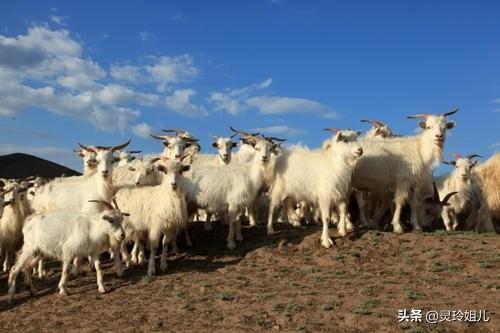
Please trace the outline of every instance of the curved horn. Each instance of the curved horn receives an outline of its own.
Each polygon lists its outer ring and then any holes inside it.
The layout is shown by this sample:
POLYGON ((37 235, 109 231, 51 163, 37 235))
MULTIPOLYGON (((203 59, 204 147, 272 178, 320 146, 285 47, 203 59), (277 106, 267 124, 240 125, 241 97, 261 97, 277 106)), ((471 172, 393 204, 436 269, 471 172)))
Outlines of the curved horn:
POLYGON ((288 139, 283 139, 275 137, 267 137, 263 135, 262 135, 266 140, 283 142, 287 140, 288 139))
POLYGON ((260 135, 260 132, 252 133, 247 132, 234 129, 231 125, 230 128, 230 129, 234 132, 238 134, 243 134, 245 136, 255 136, 260 135))
POLYGON ((424 119, 430 116, 430 114, 426 113, 424 114, 418 114, 405 117, 408 119, 425 118, 424 119))
POLYGON ((130 144, 131 140, 130 138, 128 141, 120 145, 114 146, 110 149, 113 151, 120 150, 124 148, 130 144))
POLYGON ((462 158, 462 157, 459 153, 455 153, 457 154, 454 154, 455 161, 462 158))
POLYGON ((133 154, 138 154, 142 152, 141 150, 131 150, 133 151, 128 151, 128 153, 133 154))
POLYGON ((442 163, 449 165, 455 165, 456 164, 455 161, 447 161, 443 160, 442 163))
POLYGON ((441 115, 445 117, 450 116, 448 115, 452 115, 459 111, 459 108, 457 108, 449 112, 442 113, 441 115))
POLYGON ((443 205, 447 205, 450 198, 454 195, 458 193, 459 192, 451 192, 447 194, 444 198, 442 202, 443 205))
POLYGON ((337 133, 341 130, 338 128, 325 128, 322 130, 327 131, 329 131, 336 134, 337 133))
POLYGON ((103 200, 89 200, 88 202, 100 203, 101 204, 105 206, 107 206, 105 207, 111 210, 114 210, 113 206, 109 203, 103 200))
POLYGON ((184 155, 180 157, 180 161, 182 161, 187 157, 192 154, 188 153, 185 153, 184 155))
POLYGON ((232 135, 231 134, 230 139, 231 139, 238 135, 238 133, 236 133, 232 135))
POLYGON ((169 135, 162 136, 160 135, 150 134, 151 137, 156 139, 164 141, 168 141, 170 139, 174 137, 172 136, 167 136, 169 135))
POLYGON ((470 154, 465 157, 470 160, 476 157, 483 158, 483 156, 476 154, 470 154))
POLYGON ((439 193, 436 186, 435 182, 433 182, 433 197, 435 202, 441 202, 439 197, 439 193))
POLYGON ((152 164, 156 163, 158 161, 162 159, 160 157, 156 157, 150 160, 151 165, 152 164))
POLYGON ((379 128, 377 127, 381 127, 385 126, 385 124, 379 121, 375 120, 368 120, 364 119, 359 122, 364 122, 372 124, 373 126, 379 128))
POLYGON ((78 145, 84 150, 89 152, 96 153, 95 149, 94 148, 83 145, 79 142, 78 141, 78 145))
POLYGON ((116 197, 114 197, 113 196, 112 201, 116 209, 116 210, 120 210, 119 209, 117 202, 116 197))
POLYGON ((2 195, 2 196, 12 191, 13 189, 13 187, 9 188, 8 190, 2 191, 0 195, 2 195))

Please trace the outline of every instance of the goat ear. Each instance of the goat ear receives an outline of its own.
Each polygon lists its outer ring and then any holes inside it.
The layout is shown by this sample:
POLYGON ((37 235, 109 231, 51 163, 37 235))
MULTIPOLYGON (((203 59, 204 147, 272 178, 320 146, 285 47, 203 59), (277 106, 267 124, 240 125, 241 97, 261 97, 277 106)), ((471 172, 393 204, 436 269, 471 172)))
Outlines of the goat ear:
POLYGON ((114 157, 113 162, 119 162, 121 160, 120 157, 114 157))
POLYGON ((134 171, 132 172, 136 171, 136 169, 132 167, 129 167, 128 170, 130 171, 134 171))
POLYGON ((344 139, 342 134, 340 131, 337 135, 336 140, 338 141, 342 141, 344 139))
POLYGON ((190 165, 183 165, 181 170, 182 172, 186 172, 190 170, 190 165))
POLYGON ((11 204, 12 204, 12 200, 8 200, 10 201, 6 201, 3 203, 3 207, 5 207, 11 204))
POLYGON ((112 217, 107 215, 103 215, 105 216, 102 216, 102 219, 107 221, 111 223, 114 223, 114 221, 112 217))
POLYGON ((191 145, 192 147, 192 142, 188 142, 190 141, 186 142, 185 147, 186 148, 190 147, 191 145))
POLYGON ((168 141, 163 141, 162 143, 165 147, 169 147, 169 145, 168 141))
POLYGON ((130 216, 130 213, 122 212, 122 215, 128 217, 130 216))
POLYGON ((357 137, 361 135, 362 133, 362 132, 358 130, 358 131, 355 132, 357 137))
POLYGON ((162 165, 157 165, 156 167, 158 171, 160 171, 166 173, 167 171, 167 169, 162 165))
POLYGON ((422 121, 419 122, 419 127, 423 129, 426 129, 426 122, 422 121))
POLYGON ((231 148, 236 148, 237 147, 237 143, 236 142, 232 142, 231 144, 231 148))
POLYGON ((472 167, 476 166, 479 162, 480 161, 476 160, 472 163, 472 167))
POLYGON ((218 145, 217 142, 213 142, 212 145, 212 147, 216 148, 217 149, 218 149, 218 145))
POLYGON ((446 127, 448 130, 454 128, 456 124, 455 121, 449 121, 447 122, 446 123, 446 127))

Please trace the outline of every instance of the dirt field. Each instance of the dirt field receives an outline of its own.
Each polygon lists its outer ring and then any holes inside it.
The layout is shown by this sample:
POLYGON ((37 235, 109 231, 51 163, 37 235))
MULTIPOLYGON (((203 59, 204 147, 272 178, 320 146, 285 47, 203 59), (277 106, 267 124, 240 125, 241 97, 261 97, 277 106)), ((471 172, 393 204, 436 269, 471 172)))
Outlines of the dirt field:
POLYGON ((245 240, 234 253, 225 249, 226 227, 216 224, 213 232, 205 233, 200 223, 189 226, 195 247, 170 258, 168 272, 150 279, 145 277, 146 266, 128 269, 124 278, 116 278, 110 260, 105 261, 105 282, 110 291, 102 296, 97 292, 95 274, 87 270, 85 275, 69 282, 70 297, 58 296, 59 265, 49 265, 50 276, 42 281, 35 280, 38 296, 30 297, 19 278, 20 291, 10 305, 6 298, 6 275, 0 275, 0 331, 138 331, 262 331, 266 330, 301 331, 375 332, 382 331, 433 332, 463 332, 500 331, 500 240, 499 235, 477 235, 469 232, 448 235, 443 232, 396 235, 384 232, 358 232, 345 239, 336 238, 336 247, 327 250, 319 247, 319 229, 315 227, 296 229, 283 224, 276 225, 277 234, 271 237, 265 236, 265 228, 243 229, 245 240), (472 324, 461 322, 430 324, 397 322, 398 308, 429 310, 487 310, 491 321, 472 324))

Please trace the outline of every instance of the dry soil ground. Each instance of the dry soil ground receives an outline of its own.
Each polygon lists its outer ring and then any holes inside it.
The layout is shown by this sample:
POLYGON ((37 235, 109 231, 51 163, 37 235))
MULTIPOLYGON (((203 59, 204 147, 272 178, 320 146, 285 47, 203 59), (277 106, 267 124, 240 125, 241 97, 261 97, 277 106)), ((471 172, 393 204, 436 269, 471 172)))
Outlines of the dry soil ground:
POLYGON ((205 233, 201 224, 196 223, 190 226, 194 247, 170 258, 168 272, 150 279, 145 277, 145 267, 128 268, 125 278, 116 278, 111 261, 105 261, 105 282, 110 291, 102 296, 98 293, 95 283, 95 274, 89 271, 69 283, 70 297, 59 296, 56 291, 60 269, 58 264, 49 265, 50 276, 42 281, 34 281, 39 294, 31 298, 23 288, 21 278, 19 291, 11 304, 6 301, 6 274, 0 275, 0 331, 161 331, 263 331, 267 330, 300 331, 374 332, 383 331, 432 332, 461 332, 500 331, 499 301, 500 275, 500 239, 498 235, 459 233, 451 235, 441 232, 397 235, 374 231, 359 231, 344 239, 336 238, 336 247, 324 250, 319 244, 319 229, 315 227, 296 229, 283 224, 278 225, 275 236, 265 236, 265 228, 243 229, 245 241, 234 251, 226 250, 224 241, 227 227, 216 224, 213 232, 205 233), (397 309, 430 310, 487 309, 491 321, 472 324, 460 322, 433 324, 397 322, 397 309))

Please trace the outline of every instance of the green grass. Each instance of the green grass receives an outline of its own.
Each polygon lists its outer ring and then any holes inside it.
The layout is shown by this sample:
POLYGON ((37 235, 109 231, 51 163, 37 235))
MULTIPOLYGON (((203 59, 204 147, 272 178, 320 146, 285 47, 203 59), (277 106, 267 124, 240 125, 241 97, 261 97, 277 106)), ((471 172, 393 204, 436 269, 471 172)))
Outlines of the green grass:
POLYGON ((353 313, 361 315, 367 315, 372 314, 372 309, 377 305, 381 303, 379 300, 375 299, 367 299, 357 306, 353 311, 353 313))

